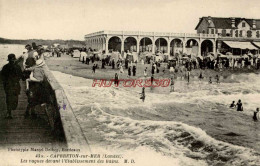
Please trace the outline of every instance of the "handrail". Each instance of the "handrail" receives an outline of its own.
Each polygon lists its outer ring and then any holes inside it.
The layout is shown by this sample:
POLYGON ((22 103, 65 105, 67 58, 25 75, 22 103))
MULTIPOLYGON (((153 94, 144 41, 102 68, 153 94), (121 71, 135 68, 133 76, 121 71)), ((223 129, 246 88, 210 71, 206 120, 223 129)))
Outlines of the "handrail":
POLYGON ((218 36, 217 34, 205 34, 187 33, 181 33, 163 32, 153 32, 135 31, 117 31, 103 30, 105 31, 101 31, 92 33, 85 35, 85 38, 101 35, 129 35, 144 36, 148 36, 165 37, 199 37, 210 38, 214 38, 218 36))

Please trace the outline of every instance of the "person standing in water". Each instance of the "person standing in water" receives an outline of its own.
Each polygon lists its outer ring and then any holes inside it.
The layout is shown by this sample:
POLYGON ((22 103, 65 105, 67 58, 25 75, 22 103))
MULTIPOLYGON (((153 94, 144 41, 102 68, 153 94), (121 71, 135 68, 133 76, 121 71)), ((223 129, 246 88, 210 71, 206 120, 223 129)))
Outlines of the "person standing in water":
POLYGON ((235 101, 234 101, 230 104, 230 108, 234 108, 236 105, 235 106, 235 101))
POLYGON ((119 83, 119 77, 117 73, 115 73, 114 83, 117 87, 119 83))
POLYGON ((239 98, 237 105, 237 111, 243 111, 243 108, 241 100, 239 98))
POLYGON ((171 78, 171 88, 170 92, 174 92, 174 80, 172 76, 171 78))
POLYGON ((209 80, 209 84, 212 84, 212 77, 210 75, 209 80))
POLYGON ((256 108, 256 112, 255 110, 253 114, 253 119, 254 121, 258 121, 259 119, 259 108, 256 108))
POLYGON ((203 79, 202 72, 200 72, 199 78, 200 80, 203 79))
POLYGON ((187 71, 187 80, 189 84, 190 76, 190 71, 187 71))
POLYGON ((92 73, 95 73, 96 68, 96 64, 93 64, 92 71, 92 73))
POLYGON ((216 75, 216 83, 220 84, 218 83, 221 83, 219 81, 219 77, 220 76, 216 75))
POLYGON ((145 97, 145 87, 142 88, 142 93, 140 93, 141 95, 140 99, 142 99, 144 103, 145 97))

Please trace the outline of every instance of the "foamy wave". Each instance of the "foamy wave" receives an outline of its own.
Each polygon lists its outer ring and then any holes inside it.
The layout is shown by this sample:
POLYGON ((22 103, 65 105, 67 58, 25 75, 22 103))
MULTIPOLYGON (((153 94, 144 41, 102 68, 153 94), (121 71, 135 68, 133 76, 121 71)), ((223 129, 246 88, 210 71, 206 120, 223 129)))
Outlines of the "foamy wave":
POLYGON ((184 164, 188 157, 190 161, 192 159, 196 166, 204 162, 211 164, 242 165, 248 165, 260 163, 259 159, 260 155, 253 151, 253 150, 238 146, 233 145, 220 141, 218 141, 209 136, 201 129, 178 122, 157 121, 143 120, 141 121, 119 116, 109 114, 105 112, 98 106, 92 106, 92 111, 87 114, 88 118, 93 118, 99 122, 97 127, 94 130, 102 135, 107 141, 107 146, 117 149, 129 149, 134 150, 143 146, 160 153, 174 158, 178 158, 184 164))
MULTIPOLYGON (((251 165, 260 163, 258 153, 251 149, 242 147, 219 141, 211 137, 204 131, 199 128, 193 127, 188 124, 193 124, 207 128, 212 134, 220 135, 221 130, 228 135, 229 130, 243 132, 249 134, 250 139, 245 141, 257 140, 258 136, 253 133, 249 133, 248 129, 257 131, 257 127, 252 124, 251 116, 252 112, 258 105, 259 91, 258 93, 259 85, 251 84, 248 82, 241 82, 233 84, 229 83, 214 84, 210 85, 205 82, 200 82, 196 84, 188 85, 181 82, 176 82, 176 92, 165 94, 159 94, 147 91, 146 96, 146 101, 142 102, 139 98, 139 89, 132 90, 112 87, 108 88, 91 87, 92 80, 71 76, 57 72, 53 72, 64 88, 82 126, 87 128, 90 123, 93 124, 93 130, 100 138, 95 142, 98 146, 113 148, 126 152, 135 151, 143 147, 150 149, 151 153, 159 152, 160 155, 164 155, 177 160, 179 165, 201 165, 206 164, 215 165, 219 164, 224 165, 251 165), (242 99, 245 111, 242 113, 229 110, 228 106, 233 100, 237 101, 238 99, 242 99), (229 123, 223 124, 220 120, 214 123, 215 119, 222 119, 229 123), (172 119, 176 120, 183 121, 187 124, 179 122, 173 122, 172 119), (227 120, 232 117, 234 121, 227 120), (256 139, 252 139, 251 137, 256 137, 256 139)), ((240 145, 239 138, 235 138, 234 142, 240 145)), ((233 133, 233 135, 243 136, 244 133, 233 133)), ((85 132, 87 138, 89 133, 85 132)), ((226 139, 226 137, 220 137, 226 139)))

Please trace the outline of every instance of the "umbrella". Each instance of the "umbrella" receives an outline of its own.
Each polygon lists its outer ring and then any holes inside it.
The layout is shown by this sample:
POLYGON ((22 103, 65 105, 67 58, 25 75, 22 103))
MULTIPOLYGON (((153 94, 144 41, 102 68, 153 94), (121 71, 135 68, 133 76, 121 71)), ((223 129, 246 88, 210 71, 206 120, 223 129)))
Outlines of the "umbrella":
POLYGON ((255 54, 254 57, 256 58, 260 58, 260 55, 259 54, 255 54))
POLYGON ((230 52, 227 52, 226 55, 234 55, 230 52))
POLYGON ((219 57, 222 58, 227 58, 227 56, 222 54, 218 54, 219 57))
POLYGON ((249 58, 249 57, 246 53, 245 55, 244 53, 243 58, 249 58))

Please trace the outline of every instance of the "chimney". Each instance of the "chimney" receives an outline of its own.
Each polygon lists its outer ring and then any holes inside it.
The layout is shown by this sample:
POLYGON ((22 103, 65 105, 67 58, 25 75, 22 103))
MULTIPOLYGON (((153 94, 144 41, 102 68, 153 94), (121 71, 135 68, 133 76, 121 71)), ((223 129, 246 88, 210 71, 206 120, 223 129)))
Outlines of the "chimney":
POLYGON ((235 18, 233 16, 231 19, 231 27, 234 28, 235 28, 235 18))
POLYGON ((253 21, 252 28, 255 29, 256 29, 256 20, 254 18, 253 21))

